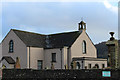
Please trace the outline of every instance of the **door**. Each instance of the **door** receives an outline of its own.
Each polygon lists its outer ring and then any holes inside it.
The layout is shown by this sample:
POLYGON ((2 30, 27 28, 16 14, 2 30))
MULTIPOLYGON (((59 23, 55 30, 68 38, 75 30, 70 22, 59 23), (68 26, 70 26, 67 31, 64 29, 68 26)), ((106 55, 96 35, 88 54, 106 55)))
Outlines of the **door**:
POLYGON ((43 62, 42 60, 38 60, 37 65, 38 63, 38 67, 39 71, 41 68, 42 70, 43 62))

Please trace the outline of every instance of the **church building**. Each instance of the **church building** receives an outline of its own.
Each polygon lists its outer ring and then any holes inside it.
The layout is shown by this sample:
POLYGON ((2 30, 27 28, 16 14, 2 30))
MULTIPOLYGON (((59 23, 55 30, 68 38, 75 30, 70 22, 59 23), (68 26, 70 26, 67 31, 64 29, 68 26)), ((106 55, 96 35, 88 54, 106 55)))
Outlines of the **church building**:
POLYGON ((96 48, 90 38, 86 32, 86 22, 85 24, 82 20, 78 25, 78 31, 59 33, 55 34, 51 34, 47 35, 30 32, 13 29, 11 29, 1 43, 2 47, 2 55, 3 57, 0 62, 7 68, 14 68, 14 66, 10 66, 13 65, 15 65, 16 62, 19 62, 20 68, 42 69, 52 69, 50 68, 59 69, 89 69, 96 68, 101 69, 107 67, 107 59, 105 59, 97 58, 97 53, 96 48), (16 58, 18 59, 19 57, 19 61, 16 60, 16 58), (10 65, 8 65, 9 63, 10 65), (11 63, 13 64, 10 64, 11 63))

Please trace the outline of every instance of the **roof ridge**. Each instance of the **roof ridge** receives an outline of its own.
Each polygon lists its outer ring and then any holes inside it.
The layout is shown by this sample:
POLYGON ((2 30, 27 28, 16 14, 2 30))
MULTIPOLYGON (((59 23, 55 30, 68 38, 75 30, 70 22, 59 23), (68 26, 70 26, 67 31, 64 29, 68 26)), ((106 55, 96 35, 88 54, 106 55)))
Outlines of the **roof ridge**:
POLYGON ((77 32, 80 32, 78 31, 73 31, 71 32, 64 32, 52 34, 48 34, 48 36, 52 35, 56 35, 65 34, 77 32))
POLYGON ((27 33, 29 33, 39 35, 45 36, 47 35, 43 34, 32 32, 22 30, 12 29, 10 30, 17 31, 27 33))
POLYGON ((57 33, 49 34, 43 34, 32 32, 22 30, 12 29, 10 30, 17 31, 28 33, 41 35, 46 36, 54 35, 67 34, 69 33, 80 32, 78 31, 66 32, 57 33))

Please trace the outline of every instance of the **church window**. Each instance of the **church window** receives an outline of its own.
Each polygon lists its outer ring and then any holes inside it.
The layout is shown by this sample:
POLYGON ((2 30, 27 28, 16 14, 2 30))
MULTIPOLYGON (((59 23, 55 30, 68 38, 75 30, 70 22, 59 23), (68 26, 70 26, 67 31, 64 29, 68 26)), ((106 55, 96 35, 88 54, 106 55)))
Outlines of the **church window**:
POLYGON ((84 40, 82 44, 83 54, 86 54, 86 42, 84 40))
POLYGON ((9 52, 12 53, 14 49, 13 50, 14 44, 13 40, 10 40, 9 45, 9 52))

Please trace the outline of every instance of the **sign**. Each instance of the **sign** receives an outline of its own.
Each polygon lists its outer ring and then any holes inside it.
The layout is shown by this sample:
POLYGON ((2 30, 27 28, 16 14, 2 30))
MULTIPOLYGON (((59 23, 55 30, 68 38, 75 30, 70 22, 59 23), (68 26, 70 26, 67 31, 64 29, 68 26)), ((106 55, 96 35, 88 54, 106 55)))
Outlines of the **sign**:
POLYGON ((111 72, 109 71, 102 71, 102 76, 105 77, 111 77, 111 72))

